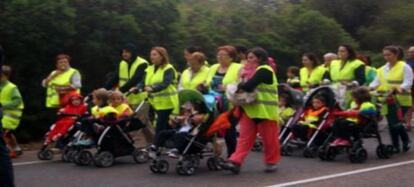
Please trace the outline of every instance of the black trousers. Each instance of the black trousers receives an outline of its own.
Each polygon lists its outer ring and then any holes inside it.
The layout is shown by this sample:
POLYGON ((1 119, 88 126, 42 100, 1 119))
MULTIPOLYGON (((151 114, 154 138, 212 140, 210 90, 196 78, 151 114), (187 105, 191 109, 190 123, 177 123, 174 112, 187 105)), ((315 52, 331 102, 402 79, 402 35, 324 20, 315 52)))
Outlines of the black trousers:
POLYGON ((348 140, 352 139, 350 138, 353 137, 355 141, 360 139, 360 130, 357 124, 344 118, 337 118, 334 123, 333 128, 333 133, 334 137, 343 139, 348 140))
MULTIPOLYGON (((386 116, 387 121, 389 126, 389 130, 393 146, 395 147, 399 147, 400 145, 399 139, 400 141, 400 138, 403 144, 403 145, 407 145, 410 141, 408 134, 405 129, 404 125, 401 119, 398 119, 397 113, 398 109, 397 107, 396 109, 396 105, 388 105, 388 113, 386 116)), ((409 107, 400 107, 403 116, 405 116, 405 115, 409 109, 409 107)))
MULTIPOLYGON (((14 177, 12 163, 10 159, 8 154, 8 150, 5 144, 3 137, 1 121, 0 122, 0 186, 9 187, 13 187, 14 185, 14 177)), ((1 112, 0 115, 1 117, 2 116, 1 112)))
POLYGON ((237 144, 237 132, 236 127, 239 121, 238 119, 231 115, 230 116, 229 120, 231 124, 231 126, 230 128, 226 130, 225 137, 224 136, 227 149, 227 156, 230 157, 235 151, 237 144))

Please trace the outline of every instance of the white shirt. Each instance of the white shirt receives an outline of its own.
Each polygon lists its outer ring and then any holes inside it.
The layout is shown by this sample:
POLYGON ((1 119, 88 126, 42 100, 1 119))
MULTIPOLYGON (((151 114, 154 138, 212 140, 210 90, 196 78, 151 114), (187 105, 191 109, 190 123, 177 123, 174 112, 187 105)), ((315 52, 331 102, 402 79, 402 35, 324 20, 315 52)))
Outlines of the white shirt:
MULTIPOLYGON (((410 90, 413 83, 413 72, 410 66, 406 64, 404 64, 404 75, 402 85, 401 83, 400 88, 406 90, 410 90)), ((370 83, 369 87, 374 88, 378 87, 380 84, 380 82, 378 77, 377 75, 373 82, 370 83)), ((390 70, 389 63, 385 64, 383 70, 384 72, 384 76, 387 77, 390 70)))

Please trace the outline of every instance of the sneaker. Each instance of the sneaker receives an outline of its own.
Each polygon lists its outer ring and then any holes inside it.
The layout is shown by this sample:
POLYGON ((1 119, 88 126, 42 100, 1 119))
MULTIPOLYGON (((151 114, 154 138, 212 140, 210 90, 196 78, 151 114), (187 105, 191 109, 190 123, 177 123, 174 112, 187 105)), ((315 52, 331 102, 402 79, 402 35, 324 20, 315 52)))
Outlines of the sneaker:
POLYGON ((334 146, 349 146, 351 145, 350 141, 345 139, 338 138, 336 139, 329 145, 334 146))
POLYGON ((148 155, 150 159, 156 159, 157 157, 157 148, 154 146, 156 145, 152 145, 148 147, 148 155))
POLYGON ((278 166, 276 165, 278 164, 267 164, 264 171, 267 173, 272 173, 276 171, 277 171, 278 166))
POLYGON ((399 146, 394 146, 393 154, 394 153, 395 154, 400 153, 400 149, 399 146))
POLYGON ((167 153, 167 154, 169 157, 177 159, 179 157, 179 153, 178 149, 174 149, 176 148, 169 150, 167 153))
POLYGON ((220 164, 220 165, 222 169, 231 171, 234 174, 239 174, 240 170, 240 165, 235 163, 231 161, 225 161, 221 163, 220 164))

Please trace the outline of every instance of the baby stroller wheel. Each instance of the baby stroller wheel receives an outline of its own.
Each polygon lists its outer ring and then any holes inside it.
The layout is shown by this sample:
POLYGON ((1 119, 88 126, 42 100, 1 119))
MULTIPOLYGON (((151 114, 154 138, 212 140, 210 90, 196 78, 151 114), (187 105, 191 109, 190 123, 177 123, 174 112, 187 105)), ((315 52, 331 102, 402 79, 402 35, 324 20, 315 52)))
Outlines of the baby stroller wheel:
POLYGON ((135 149, 132 155, 134 160, 137 164, 146 163, 149 159, 149 154, 146 150, 140 149, 135 149))
POLYGON ((329 145, 325 150, 325 160, 328 161, 333 161, 336 157, 337 153, 337 149, 334 147, 330 147, 329 145))
POLYGON ((293 153, 292 147, 288 146, 289 145, 284 145, 283 147, 282 145, 281 151, 281 155, 284 156, 291 156, 293 153))
POLYGON ((42 150, 38 152, 37 155, 37 156, 39 160, 52 160, 54 155, 53 156, 53 152, 50 150, 42 150))
POLYGON ((86 150, 82 150, 77 156, 76 161, 75 163, 80 166, 85 166, 89 165, 92 161, 93 160, 93 156, 91 152, 86 150))
POLYGON ((321 159, 319 160, 326 161, 326 152, 327 146, 320 146, 318 149, 318 157, 321 159))
POLYGON ((254 152, 258 152, 262 151, 263 145, 263 143, 259 140, 257 140, 254 144, 252 150, 254 152))
POLYGON ((185 175, 190 176, 188 175, 193 175, 196 169, 197 168, 193 165, 194 163, 195 162, 191 159, 184 158, 183 160, 178 161, 176 166, 176 170, 179 175, 185 175))
POLYGON ((357 148, 356 150, 351 152, 349 155, 349 159, 351 163, 362 163, 366 161, 367 157, 367 151, 363 148, 357 148))
POLYGON ((316 156, 318 152, 317 153, 317 148, 315 147, 306 147, 303 151, 303 156, 306 158, 312 158, 316 157, 316 156))
POLYGON ((69 151, 68 156, 69 163, 70 162, 75 162, 76 155, 77 155, 79 151, 75 150, 71 150, 73 151, 69 151))
POLYGON ((61 155, 61 160, 64 162, 70 162, 69 157, 69 155, 71 151, 70 149, 66 147, 63 151, 61 155))
POLYGON ((104 152, 97 153, 95 156, 95 165, 98 167, 108 167, 112 166, 114 162, 114 158, 113 154, 107 151, 102 151, 104 152))
POLYGON ((169 168, 169 163, 165 160, 153 160, 150 165, 150 169, 153 173, 158 174, 164 174, 168 172, 169 168))

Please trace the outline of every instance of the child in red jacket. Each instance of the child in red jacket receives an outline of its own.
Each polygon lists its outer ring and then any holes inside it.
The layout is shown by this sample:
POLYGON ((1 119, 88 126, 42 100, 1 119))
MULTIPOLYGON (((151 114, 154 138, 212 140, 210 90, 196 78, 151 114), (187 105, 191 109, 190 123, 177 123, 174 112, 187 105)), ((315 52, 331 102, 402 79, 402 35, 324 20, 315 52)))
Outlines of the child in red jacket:
POLYGON ((59 120, 54 124, 54 126, 48 134, 45 142, 46 144, 51 142, 52 141, 56 141, 61 137, 65 135, 68 131, 75 123, 78 118, 79 117, 87 112, 87 108, 85 104, 83 102, 83 98, 80 94, 76 93, 73 93, 68 96, 69 100, 68 104, 63 108, 62 108, 58 111, 58 115, 60 116, 59 120))

